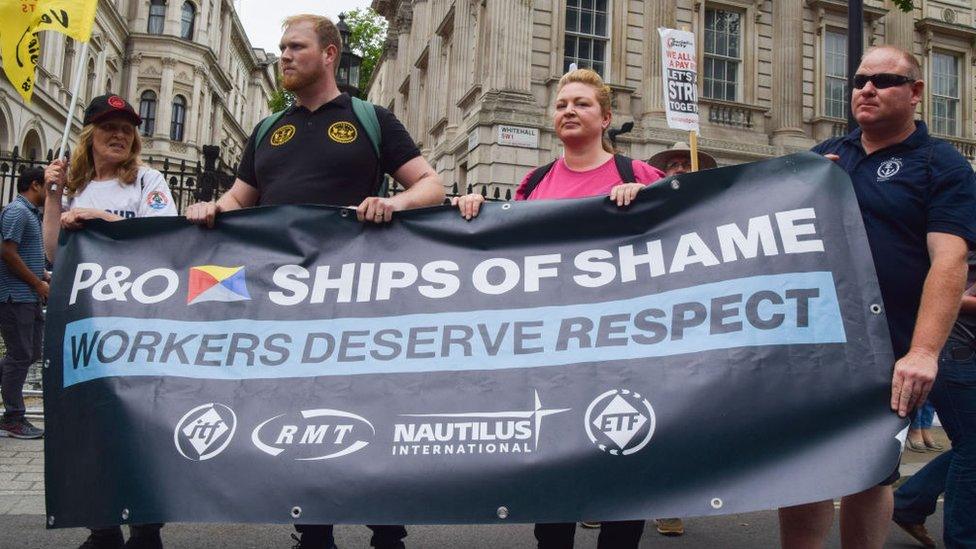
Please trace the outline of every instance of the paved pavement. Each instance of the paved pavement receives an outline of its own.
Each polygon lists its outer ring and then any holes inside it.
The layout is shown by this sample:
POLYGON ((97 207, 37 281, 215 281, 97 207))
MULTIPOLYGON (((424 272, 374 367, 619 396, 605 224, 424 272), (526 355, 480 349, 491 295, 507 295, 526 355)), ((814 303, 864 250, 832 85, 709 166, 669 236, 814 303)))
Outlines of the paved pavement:
MULTIPOLYGON (((44 525, 43 440, 18 440, 0 437, 0 549, 57 549, 77 547, 87 534, 81 529, 46 530, 44 525)), ((778 532, 775 511, 686 520, 687 535, 677 538, 665 538, 656 534, 651 524, 647 527, 641 548, 749 548, 778 546, 778 532)), ((163 536, 167 547, 171 549, 250 548, 291 548, 291 527, 284 525, 172 524, 164 527, 163 536)), ((408 544, 411 549, 485 549, 530 548, 535 546, 531 525, 411 526, 408 544)), ((338 526, 336 530, 337 543, 342 549, 369 548, 369 530, 358 526, 338 526)), ((905 452, 902 465, 902 475, 911 475, 935 455, 905 452)), ((579 528, 577 534, 577 548, 594 548, 599 531, 579 528)), ((917 547, 910 538, 894 527, 886 547, 895 548, 917 547)), ((927 525, 934 536, 941 537, 942 520, 941 508, 927 525)), ((836 522, 828 547, 839 547, 836 522)), ((935 436, 946 441, 940 429, 935 436)))

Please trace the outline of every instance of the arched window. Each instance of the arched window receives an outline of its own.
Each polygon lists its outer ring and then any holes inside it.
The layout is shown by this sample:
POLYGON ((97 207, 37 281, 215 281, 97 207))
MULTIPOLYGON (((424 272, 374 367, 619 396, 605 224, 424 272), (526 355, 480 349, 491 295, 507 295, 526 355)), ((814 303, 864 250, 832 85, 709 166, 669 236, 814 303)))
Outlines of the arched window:
POLYGON ((172 105, 172 114, 170 135, 170 139, 174 141, 182 141, 184 136, 184 128, 186 112, 186 100, 181 96, 178 95, 174 97, 172 105))
POLYGON ((106 79, 105 93, 111 94, 113 90, 112 84, 113 84, 112 80, 110 77, 106 79))
POLYGON ((188 40, 192 40, 193 36, 195 15, 196 12, 195 7, 190 1, 185 1, 182 7, 181 14, 181 38, 188 40))
POLYGON ((147 32, 150 34, 163 34, 166 12, 166 5, 165 0, 150 0, 150 6, 147 32))
POLYGON ((152 91, 148 90, 143 92, 140 98, 140 115, 143 120, 142 127, 142 135, 147 136, 151 136, 154 132, 155 127, 156 109, 157 105, 156 94, 152 91))

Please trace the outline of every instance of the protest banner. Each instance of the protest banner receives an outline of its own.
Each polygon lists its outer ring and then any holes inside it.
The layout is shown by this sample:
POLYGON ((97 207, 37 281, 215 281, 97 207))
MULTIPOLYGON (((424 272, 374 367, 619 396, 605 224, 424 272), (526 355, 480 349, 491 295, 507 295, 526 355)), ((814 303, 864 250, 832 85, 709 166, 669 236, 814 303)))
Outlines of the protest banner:
POLYGON ((558 522, 737 513, 824 499, 872 487, 896 468, 907 424, 888 407, 893 356, 874 268, 850 180, 842 170, 815 154, 802 154, 684 176, 644 189, 629 208, 618 208, 605 197, 485 205, 470 223, 449 206, 398 212, 390 226, 362 225, 350 209, 315 206, 253 208, 221 215, 211 231, 172 217, 97 223, 63 236, 51 292, 45 347, 46 471, 48 523, 51 527, 186 521, 400 524, 404 523, 558 522))

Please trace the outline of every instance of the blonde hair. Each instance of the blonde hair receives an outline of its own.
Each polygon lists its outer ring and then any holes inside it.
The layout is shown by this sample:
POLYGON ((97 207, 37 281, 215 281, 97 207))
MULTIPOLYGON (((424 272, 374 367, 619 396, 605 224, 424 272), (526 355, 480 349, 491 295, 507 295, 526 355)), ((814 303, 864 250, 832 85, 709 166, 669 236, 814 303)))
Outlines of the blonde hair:
MULTIPOLYGON (((604 114, 612 113, 611 106, 611 99, 612 91, 604 82, 598 73, 590 69, 583 68, 571 71, 563 75, 558 82, 557 93, 562 90, 562 88, 571 83, 579 83, 587 85, 594 89, 597 101, 601 108, 601 113, 604 114)), ((612 154, 616 152, 607 134, 607 129, 604 128, 601 140, 602 144, 604 150, 612 154)))
MULTIPOLYGON (((88 124, 81 130, 75 149, 71 152, 70 167, 66 179, 65 190, 67 196, 75 196, 81 193, 87 184, 96 177, 93 153, 93 137, 97 124, 88 124)), ((135 182, 140 164, 139 158, 142 146, 141 139, 138 129, 134 128, 133 140, 129 155, 119 166, 116 178, 122 183, 127 185, 135 182)))
POLYGON ((286 18, 282 25, 282 29, 286 29, 293 24, 306 22, 311 23, 319 39, 320 46, 324 49, 330 45, 334 45, 340 54, 342 51, 342 46, 341 37, 336 26, 328 17, 311 14, 298 14, 286 18))

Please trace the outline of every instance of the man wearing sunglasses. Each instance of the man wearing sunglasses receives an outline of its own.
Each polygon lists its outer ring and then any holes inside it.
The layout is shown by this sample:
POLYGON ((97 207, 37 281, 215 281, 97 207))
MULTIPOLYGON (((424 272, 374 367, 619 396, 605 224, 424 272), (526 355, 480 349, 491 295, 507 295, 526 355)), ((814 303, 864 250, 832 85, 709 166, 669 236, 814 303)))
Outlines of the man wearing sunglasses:
MULTIPOLYGON (((875 263, 895 357, 890 398, 890 408, 903 418, 924 403, 939 370, 940 354, 958 312, 967 272, 966 252, 976 241, 976 179, 971 166, 949 143, 929 136, 925 123, 914 119, 917 104, 922 100, 924 87, 920 65, 911 53, 892 46, 880 46, 867 50, 855 75, 850 107, 860 128, 843 137, 828 140, 812 149, 838 163, 851 177, 875 263)), ((841 540, 844 548, 882 548, 894 510, 891 485, 898 477, 897 469, 878 485, 858 493, 844 496, 841 501, 841 540)), ((833 502, 829 500, 780 509, 781 542, 784 548, 822 547, 833 521, 833 502)), ((962 515, 976 503, 976 496, 960 497, 955 510, 947 494, 944 514, 947 546, 972 546, 972 537, 956 545, 949 544, 953 529, 972 531, 976 522, 962 515)), ((959 485, 976 483, 976 456, 971 457, 968 472, 958 471, 959 485)), ((969 388, 968 407, 976 406, 969 388)), ((964 491, 976 495, 976 487, 970 486, 964 491)), ((975 449, 972 439, 967 446, 975 449)))

